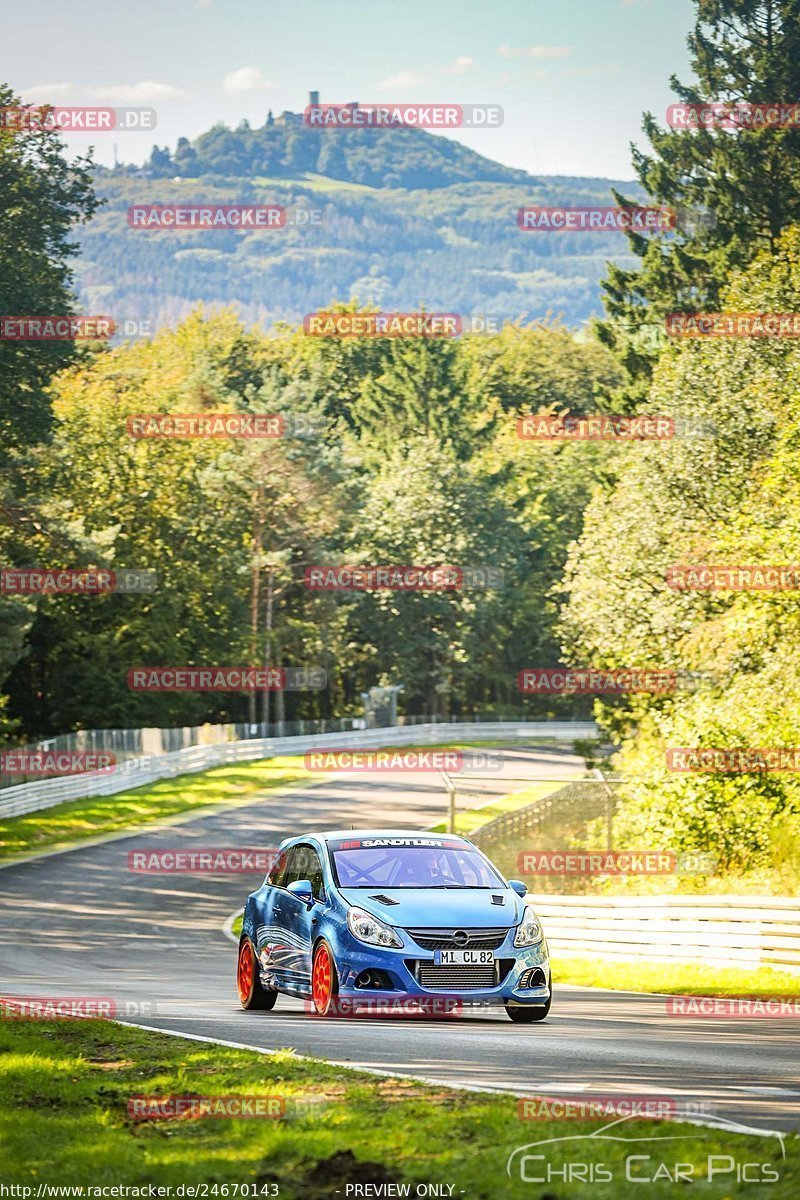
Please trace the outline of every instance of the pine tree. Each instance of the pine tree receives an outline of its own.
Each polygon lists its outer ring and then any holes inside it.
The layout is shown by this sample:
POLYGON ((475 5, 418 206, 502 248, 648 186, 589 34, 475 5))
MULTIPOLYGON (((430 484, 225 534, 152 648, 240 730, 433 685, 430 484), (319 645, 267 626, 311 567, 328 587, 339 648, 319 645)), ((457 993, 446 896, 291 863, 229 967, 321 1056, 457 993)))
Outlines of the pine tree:
MULTIPOLYGON (((800 125, 753 125, 738 119, 733 127, 663 128, 651 113, 644 114, 643 129, 652 147, 649 153, 632 146, 635 174, 653 202, 678 209, 678 231, 667 235, 629 233, 630 249, 642 260, 638 270, 612 264, 603 285, 608 318, 599 327, 600 338, 614 348, 633 379, 625 395, 629 404, 644 395, 665 317, 669 311, 714 311, 730 271, 745 267, 762 249, 774 250, 784 228, 800 221, 800 125)), ((696 82, 686 86, 672 76, 671 85, 682 105, 751 103, 792 105, 800 101, 800 0, 696 0, 697 20, 688 42, 696 82)), ((615 192, 618 204, 633 203, 615 192)))

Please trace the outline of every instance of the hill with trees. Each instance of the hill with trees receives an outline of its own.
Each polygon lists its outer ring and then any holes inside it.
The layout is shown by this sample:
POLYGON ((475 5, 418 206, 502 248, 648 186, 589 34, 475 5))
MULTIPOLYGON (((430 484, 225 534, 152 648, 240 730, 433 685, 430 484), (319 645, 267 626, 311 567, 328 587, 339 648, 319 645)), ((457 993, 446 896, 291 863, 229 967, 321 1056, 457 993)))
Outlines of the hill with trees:
POLYGON ((76 277, 82 307, 123 320, 148 321, 151 331, 186 318, 197 305, 234 307, 244 321, 269 328, 282 319, 295 322, 335 300, 353 300, 395 310, 426 309, 491 315, 501 320, 534 319, 556 314, 573 327, 600 313, 600 285, 610 258, 627 270, 637 261, 619 232, 548 233, 520 231, 516 213, 522 205, 610 204, 615 186, 641 193, 634 184, 604 179, 531 176, 491 161, 453 140, 411 128, 324 130, 308 128, 297 114, 287 125, 215 127, 191 142, 182 137, 174 150, 155 146, 148 164, 97 171, 96 189, 104 205, 80 236, 81 255, 76 277), (126 212, 134 204, 202 203, 275 204, 318 214, 318 222, 269 231, 131 229, 126 212))

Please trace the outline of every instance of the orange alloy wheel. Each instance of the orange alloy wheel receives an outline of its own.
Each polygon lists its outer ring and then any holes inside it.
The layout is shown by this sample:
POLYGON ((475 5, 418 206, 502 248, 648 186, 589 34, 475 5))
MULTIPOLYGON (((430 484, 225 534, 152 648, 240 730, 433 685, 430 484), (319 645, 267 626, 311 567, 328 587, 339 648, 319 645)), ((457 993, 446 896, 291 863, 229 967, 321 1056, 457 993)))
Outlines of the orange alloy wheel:
POLYGON ((314 957, 312 976, 312 995, 314 1004, 318 1014, 326 1015, 330 1008, 333 995, 333 980, 334 968, 330 951, 325 943, 320 943, 316 950, 314 957))
POLYGON ((249 940, 244 940, 240 948, 237 969, 237 985, 240 1002, 245 1006, 249 1001, 253 991, 255 972, 255 960, 252 946, 249 940))

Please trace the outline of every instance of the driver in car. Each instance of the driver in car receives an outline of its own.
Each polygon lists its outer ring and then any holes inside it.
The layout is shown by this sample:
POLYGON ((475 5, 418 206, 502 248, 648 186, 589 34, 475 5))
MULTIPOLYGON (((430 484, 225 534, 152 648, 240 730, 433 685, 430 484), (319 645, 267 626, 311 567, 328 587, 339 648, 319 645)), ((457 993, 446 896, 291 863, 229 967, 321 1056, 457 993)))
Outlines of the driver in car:
POLYGON ((439 862, 440 855, 437 849, 416 851, 415 859, 422 861, 415 861, 415 873, 417 885, 423 887, 446 886, 455 882, 451 874, 443 874, 439 862))

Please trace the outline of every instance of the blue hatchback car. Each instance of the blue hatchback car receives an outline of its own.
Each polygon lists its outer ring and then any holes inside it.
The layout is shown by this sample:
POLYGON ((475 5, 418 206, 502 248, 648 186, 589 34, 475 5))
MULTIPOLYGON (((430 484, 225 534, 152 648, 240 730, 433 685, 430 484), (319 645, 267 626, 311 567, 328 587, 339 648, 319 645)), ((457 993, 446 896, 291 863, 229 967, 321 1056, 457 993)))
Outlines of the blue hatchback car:
POLYGON ((349 830, 304 835, 282 842, 278 859, 261 887, 247 898, 239 947, 236 985, 244 1009, 272 1009, 279 993, 307 999, 309 1009, 321 1015, 370 1010, 392 1012, 392 1006, 377 1001, 417 1002, 424 1012, 437 1000, 503 1005, 511 1020, 525 1023, 544 1020, 551 1007, 551 978, 548 946, 540 923, 531 906, 524 903, 525 884, 505 879, 479 849, 462 837, 401 830, 349 830))

